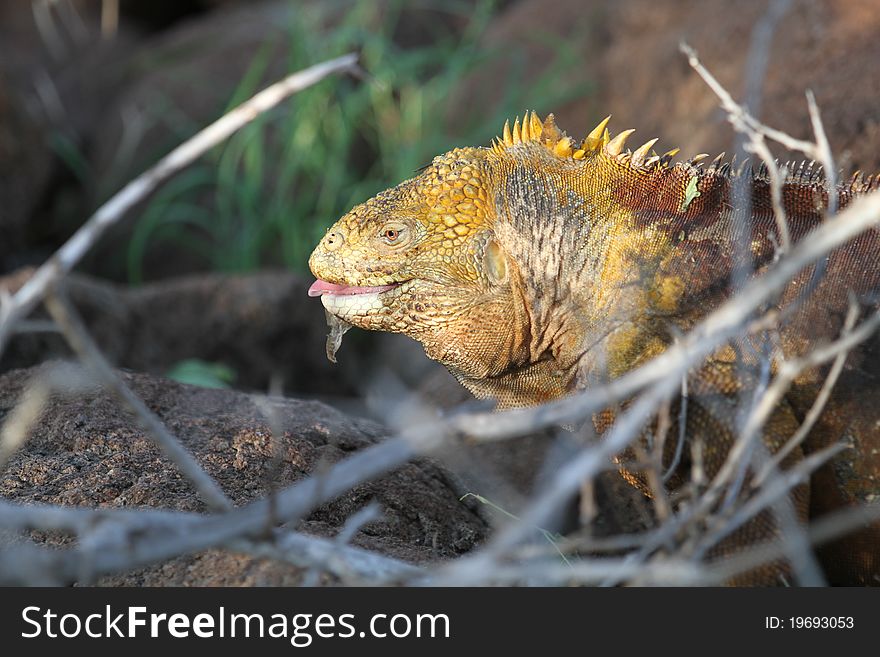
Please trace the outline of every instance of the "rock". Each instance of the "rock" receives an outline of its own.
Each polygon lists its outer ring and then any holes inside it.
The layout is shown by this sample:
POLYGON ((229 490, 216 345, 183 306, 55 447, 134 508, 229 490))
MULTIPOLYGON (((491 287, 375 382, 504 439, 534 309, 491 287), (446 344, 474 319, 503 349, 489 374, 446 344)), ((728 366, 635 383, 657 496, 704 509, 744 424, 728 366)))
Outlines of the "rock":
MULTIPOLYGON (((321 403, 277 398, 272 400, 280 432, 274 439, 270 426, 251 396, 237 392, 196 388, 143 374, 123 373, 126 382, 164 422, 238 506, 263 497, 271 490, 301 479, 355 451, 381 441, 385 431, 376 423, 348 418, 321 403)), ((53 396, 28 441, 0 475, 0 498, 21 503, 34 502, 103 508, 143 507, 200 512, 207 510, 194 491, 131 418, 105 392, 93 391, 74 397, 53 396)), ((307 533, 333 536, 351 515, 374 500, 382 508, 382 518, 365 525, 352 541, 355 545, 414 563, 451 558, 470 549, 485 537, 488 526, 450 484, 446 472, 427 460, 416 460, 379 479, 357 487, 311 513, 296 528, 307 533)), ((197 585, 260 584, 283 585, 299 583, 302 573, 292 566, 214 550, 106 578, 99 583, 117 585, 197 585)), ((27 383, 45 368, 12 371, 0 376, 0 423, 18 401, 27 383)), ((37 538, 49 544, 69 543, 70 538, 43 535, 37 538)))
MULTIPOLYGON (((321 304, 307 296, 308 283, 296 275, 284 272, 265 272, 246 275, 205 274, 160 282, 133 289, 81 275, 70 275, 66 288, 92 334, 107 357, 117 366, 162 375, 184 359, 198 359, 231 367, 236 375, 234 385, 240 389, 266 391, 276 375, 287 393, 340 396, 354 395, 370 349, 359 348, 359 340, 348 340, 341 350, 339 366, 328 362, 324 353, 327 329, 321 304)), ((16 335, 0 360, 0 371, 35 365, 47 359, 70 356, 70 351, 60 334, 41 332, 16 335)), ((0 288, 14 293, 31 273, 28 269, 0 280, 0 288)))
MULTIPOLYGON (((714 94, 690 67, 677 46, 684 40, 696 49, 706 67, 742 102, 751 34, 766 12, 767 3, 732 3, 721 0, 691 0, 676 3, 647 0, 596 0, 586 3, 575 0, 522 0, 501 13, 485 34, 483 47, 488 53, 515 42, 525 48, 525 69, 516 84, 535 89, 542 75, 565 75, 571 88, 586 87, 587 91, 556 107, 543 107, 540 97, 533 100, 534 108, 555 112, 559 126, 575 137, 583 137, 604 115, 613 114, 612 131, 636 127, 643 141, 660 135, 659 149, 682 147, 682 156, 730 151, 735 137, 714 94), (580 65, 559 69, 559 53, 562 46, 580 65), (541 25, 540 35, 552 34, 556 43, 537 36, 535 26, 541 25)), ((760 119, 798 138, 812 138, 804 92, 814 90, 833 152, 843 168, 880 172, 880 153, 876 147, 880 130, 880 78, 874 73, 880 57, 880 15, 873 0, 794 2, 774 32, 764 79, 760 119)), ((454 112, 464 107, 486 112, 500 102, 497 80, 507 80, 510 62, 501 58, 496 64, 464 80, 450 105, 454 112)), ((450 125, 465 123, 459 115, 450 125)))

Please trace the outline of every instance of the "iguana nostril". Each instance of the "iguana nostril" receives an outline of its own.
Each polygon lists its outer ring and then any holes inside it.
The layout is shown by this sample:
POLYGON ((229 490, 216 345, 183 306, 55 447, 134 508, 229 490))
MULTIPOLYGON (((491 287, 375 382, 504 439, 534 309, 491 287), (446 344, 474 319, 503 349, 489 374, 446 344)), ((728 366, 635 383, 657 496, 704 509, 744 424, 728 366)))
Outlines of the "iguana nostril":
POLYGON ((338 229, 327 233, 324 239, 324 245, 327 251, 333 251, 339 248, 344 242, 344 233, 338 229))

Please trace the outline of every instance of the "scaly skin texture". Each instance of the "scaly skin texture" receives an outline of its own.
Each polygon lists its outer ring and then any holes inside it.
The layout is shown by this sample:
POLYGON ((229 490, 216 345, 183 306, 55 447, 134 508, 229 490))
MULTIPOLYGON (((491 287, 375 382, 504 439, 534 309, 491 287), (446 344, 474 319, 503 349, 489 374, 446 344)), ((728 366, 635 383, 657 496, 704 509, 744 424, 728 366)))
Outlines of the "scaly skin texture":
MULTIPOLYGON (((359 328, 404 333, 421 342, 428 356, 444 364, 476 397, 496 399, 500 408, 534 405, 618 377, 656 356, 732 293, 740 262, 750 262, 750 276, 771 265, 779 243, 766 175, 730 172, 728 164, 671 163, 675 151, 656 157, 652 141, 633 152, 623 149, 630 130, 611 139, 604 121, 579 144, 557 129, 551 115, 542 122, 533 112, 487 148, 460 148, 438 157, 420 174, 352 209, 330 229, 309 260, 317 281, 313 289, 331 314, 359 328)), ((864 314, 877 310, 880 285, 880 234, 870 230, 829 255, 818 283, 809 267, 787 286, 776 302, 784 317, 771 333, 737 339, 714 354, 690 375, 685 428, 687 443, 670 488, 682 486, 691 470, 691 456, 697 444, 708 478, 719 470, 736 436, 737 410, 754 395, 770 345, 789 360, 839 336, 851 294, 864 314)), ((789 467, 810 453, 841 439, 849 448, 790 496, 800 520, 845 506, 875 501, 880 493, 880 343, 874 338, 848 357, 845 371, 817 425, 782 464, 789 467)), ((828 580, 838 583, 880 583, 880 526, 875 525, 823 549, 828 580)), ((782 188, 791 237, 796 242, 821 221, 828 201, 824 181, 809 165, 796 166, 782 188)), ((763 442, 769 452, 776 452, 797 429, 812 404, 826 371, 818 368, 802 374, 764 427, 763 442)), ((710 550, 706 558, 718 558, 780 533, 769 514, 761 514, 710 550)), ((880 179, 857 176, 837 190, 840 206, 880 186, 880 179)), ((786 564, 776 562, 734 581, 743 584, 778 584, 786 564)), ((620 455, 621 471, 629 481, 650 495, 644 475, 628 464, 629 454, 620 455)), ((593 419, 598 430, 604 431, 616 415, 611 408, 593 419)), ((672 462, 675 440, 667 440, 664 460, 672 462)), ((741 495, 749 495, 749 474, 741 495)))

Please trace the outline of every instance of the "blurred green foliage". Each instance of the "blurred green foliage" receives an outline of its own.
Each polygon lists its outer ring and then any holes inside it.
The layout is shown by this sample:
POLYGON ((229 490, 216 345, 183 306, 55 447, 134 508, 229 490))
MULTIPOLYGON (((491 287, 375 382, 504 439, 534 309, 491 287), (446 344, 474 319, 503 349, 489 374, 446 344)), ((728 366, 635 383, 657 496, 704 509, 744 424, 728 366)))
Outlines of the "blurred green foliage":
MULTIPOLYGON (((493 0, 474 0, 468 2, 436 4, 436 10, 452 13, 448 22, 438 21, 437 34, 416 44, 400 45, 396 36, 406 3, 355 2, 330 29, 322 25, 324 18, 319 11, 299 11, 289 27, 289 71, 294 71, 347 52, 358 51, 369 79, 359 80, 332 77, 294 96, 279 110, 259 118, 163 187, 151 200, 139 219, 126 255, 130 282, 142 282, 145 253, 165 240, 194 251, 216 271, 239 272, 276 264, 304 272, 311 250, 331 223, 355 204, 407 178, 437 155, 455 146, 487 143, 507 118, 529 109, 543 111, 587 90, 566 88, 564 71, 579 64, 571 49, 549 39, 557 51, 554 66, 537 87, 524 85, 525 50, 510 46, 493 53, 477 45, 496 12, 493 0), (454 141, 445 128, 455 115, 447 101, 463 78, 500 57, 509 62, 507 80, 495 79, 500 101, 471 125, 457 120, 454 141), (449 29, 450 21, 465 25, 463 29, 449 29)), ((260 89, 271 49, 269 43, 255 57, 227 107, 233 107, 260 89)), ((462 116, 479 114, 470 108, 462 116)))
POLYGON ((233 369, 222 363, 207 362, 199 359, 187 359, 177 363, 165 374, 168 378, 182 383, 210 388, 229 388, 236 378, 236 373, 233 369))

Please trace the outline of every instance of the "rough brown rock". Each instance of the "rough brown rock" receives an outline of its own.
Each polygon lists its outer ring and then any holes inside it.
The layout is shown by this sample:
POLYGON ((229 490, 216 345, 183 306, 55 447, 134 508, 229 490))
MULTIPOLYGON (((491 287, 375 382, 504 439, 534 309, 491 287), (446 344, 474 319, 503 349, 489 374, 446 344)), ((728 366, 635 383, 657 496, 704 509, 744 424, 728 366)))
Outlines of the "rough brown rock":
MULTIPOLYGON (((358 340, 346 340, 338 366, 328 362, 325 355, 326 323, 321 305, 306 295, 309 283, 296 275, 285 272, 265 272, 246 275, 209 274, 165 281, 134 289, 75 274, 66 281, 69 294, 105 355, 117 366, 162 375, 181 360, 194 358, 228 365, 236 372, 235 386, 242 389, 266 391, 273 376, 278 376, 286 392, 313 395, 353 395, 365 368, 364 349, 358 349, 358 340)), ((70 351, 61 335, 43 332, 17 335, 0 359, 0 371, 31 366, 47 359, 70 356, 70 351)), ((31 273, 28 269, 0 279, 0 288, 14 293, 31 273)))
MULTIPOLYGON (((278 399, 273 400, 281 433, 273 439, 272 430, 251 396, 236 392, 212 390, 177 384, 157 377, 125 373, 123 378, 184 444, 238 506, 263 497, 272 489, 300 480, 321 467, 382 439, 384 429, 370 421, 351 419, 318 402, 278 399)), ((95 507, 149 507, 201 512, 206 510, 188 483, 110 396, 97 390, 74 397, 53 397, 26 445, 0 475, 0 496, 8 500, 95 507)), ((383 517, 364 526, 353 541, 355 545, 413 562, 450 558, 471 548, 485 536, 487 526, 468 503, 461 502, 443 470, 427 461, 417 460, 380 479, 359 486, 313 512, 297 528, 310 534, 333 535, 354 512, 375 500, 381 508, 383 517)), ((220 585, 297 583, 301 573, 292 566, 214 550, 105 579, 105 584, 220 585)), ((0 376, 0 423, 19 400, 27 383, 41 368, 12 371, 0 376)), ((58 543, 58 537, 43 539, 58 543)))
MULTIPOLYGON (((570 87, 588 89, 560 107, 542 107, 540 98, 534 99, 535 108, 556 113, 559 125, 580 138, 608 113, 613 114, 613 131, 637 127, 637 138, 661 137, 658 148, 682 147, 682 156, 730 151, 734 136, 714 94, 690 67, 677 46, 684 40, 697 50, 704 64, 736 98, 743 101, 746 65, 753 29, 764 16, 769 2, 734 3, 723 0, 687 0, 683 2, 658 2, 654 0, 521 0, 499 15, 486 34, 483 46, 489 52, 515 43, 526 50, 524 74, 517 84, 536 88, 540 77, 554 71, 562 47, 582 64, 564 69, 570 87)), ((876 147, 880 130, 880 78, 874 73, 880 57, 880 13, 874 0, 795 0, 774 33, 762 91, 760 118, 798 138, 812 138, 804 92, 814 90, 832 148, 844 168, 880 172, 880 153, 876 147)), ((511 62, 501 57, 495 66, 465 80, 450 104, 453 112, 463 107, 490 108, 502 97, 493 81, 503 80, 511 62)))

